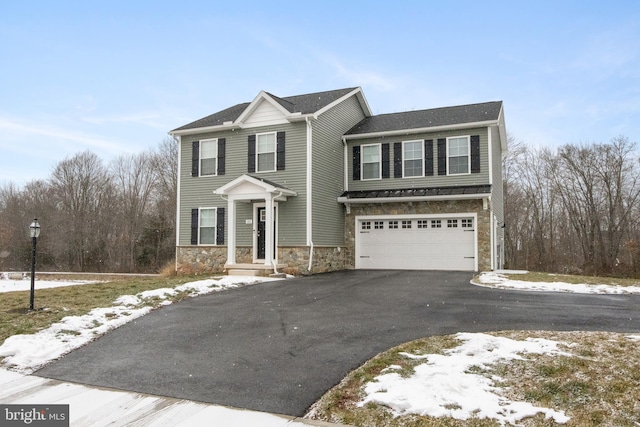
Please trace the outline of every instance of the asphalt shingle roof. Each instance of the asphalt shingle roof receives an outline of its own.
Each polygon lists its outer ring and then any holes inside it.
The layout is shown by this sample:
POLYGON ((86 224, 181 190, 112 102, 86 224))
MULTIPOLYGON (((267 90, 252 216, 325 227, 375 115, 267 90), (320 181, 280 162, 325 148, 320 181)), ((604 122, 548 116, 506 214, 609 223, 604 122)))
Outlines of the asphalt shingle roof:
POLYGON ((502 101, 494 101, 492 102, 455 106, 423 110, 378 115, 367 117, 348 131, 345 135, 352 135, 411 129, 415 129, 471 123, 498 120, 502 105, 502 101))
MULTIPOLYGON (((357 88, 353 87, 329 91, 285 97, 281 98, 266 92, 270 96, 284 108, 291 113, 296 113, 307 114, 314 113, 357 88)), ((177 131, 222 125, 224 122, 235 121, 245 110, 251 103, 247 102, 238 104, 175 129, 172 131, 177 131)))

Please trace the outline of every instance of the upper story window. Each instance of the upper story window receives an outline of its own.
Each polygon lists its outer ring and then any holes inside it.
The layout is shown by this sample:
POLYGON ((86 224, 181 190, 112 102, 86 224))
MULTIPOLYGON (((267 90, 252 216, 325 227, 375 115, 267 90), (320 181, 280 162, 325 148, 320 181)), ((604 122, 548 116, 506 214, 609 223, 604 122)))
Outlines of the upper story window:
POLYGON ((216 175, 217 171, 218 143, 218 139, 200 140, 200 176, 216 175))
POLYGON ((381 144, 372 144, 370 145, 362 145, 362 180, 381 179, 381 144))
POLYGON ((470 174, 470 161, 471 155, 470 144, 470 140, 468 136, 464 136, 462 137, 457 137, 447 138, 447 170, 449 175, 458 174, 470 174))
POLYGON ((256 134, 256 172, 270 172, 276 170, 276 133, 256 134))
POLYGON ((424 176, 423 170, 424 160, 423 148, 424 146, 423 141, 409 141, 403 142, 403 177, 420 177, 424 176))

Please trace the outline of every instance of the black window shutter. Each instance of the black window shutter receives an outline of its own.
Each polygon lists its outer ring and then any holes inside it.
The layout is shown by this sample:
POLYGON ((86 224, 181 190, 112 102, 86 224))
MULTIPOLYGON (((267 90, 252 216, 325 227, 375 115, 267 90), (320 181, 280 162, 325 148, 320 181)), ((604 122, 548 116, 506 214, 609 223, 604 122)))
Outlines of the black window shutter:
POLYGON ((285 132, 283 131, 281 132, 277 132, 277 136, 276 141, 277 139, 276 158, 276 169, 280 171, 281 170, 285 170, 285 132))
POLYGON ((394 145, 394 178, 402 178, 403 174, 402 167, 402 143, 397 141, 394 145))
POLYGON ((438 168, 438 175, 446 175, 447 171, 446 143, 446 139, 442 138, 437 140, 437 144, 438 168))
POLYGON ((197 245, 198 243, 198 226, 199 228, 198 219, 199 212, 198 208, 193 208, 191 211, 191 244, 193 245, 197 245))
POLYGON ((216 245, 224 245, 225 220, 225 208, 217 208, 216 229, 216 245))
POLYGON ((471 173, 480 173, 480 139, 479 135, 472 135, 470 138, 471 163, 471 173))
POLYGON ((390 176, 390 150, 389 143, 385 143, 381 145, 382 149, 382 178, 389 178, 390 176))
POLYGON ((220 175, 224 175, 225 173, 225 159, 226 143, 226 139, 224 138, 219 138, 218 141, 218 145, 217 149, 218 155, 217 174, 220 175))
POLYGON ((352 180, 360 180, 361 170, 361 163, 360 146, 353 146, 352 149, 353 174, 352 178, 354 179, 352 180))
POLYGON ((192 144, 192 177, 198 177, 199 175, 199 141, 193 141, 192 144))
POLYGON ((251 173, 255 172, 256 168, 256 135, 248 135, 248 172, 251 173))
POLYGON ((425 176, 433 176, 434 172, 433 161, 433 157, 434 153, 433 148, 433 140, 424 140, 425 163, 425 176))

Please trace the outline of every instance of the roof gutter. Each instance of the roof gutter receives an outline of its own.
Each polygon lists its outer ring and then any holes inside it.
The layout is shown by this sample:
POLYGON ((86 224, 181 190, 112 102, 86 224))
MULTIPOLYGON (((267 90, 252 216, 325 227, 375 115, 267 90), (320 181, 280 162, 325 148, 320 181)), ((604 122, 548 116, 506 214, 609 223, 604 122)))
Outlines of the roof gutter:
POLYGON ((409 129, 404 129, 356 134, 343 135, 344 140, 352 140, 370 138, 404 135, 417 133, 421 133, 448 130, 466 129, 471 128, 494 126, 499 124, 499 121, 493 120, 486 121, 452 125, 447 125, 409 129))

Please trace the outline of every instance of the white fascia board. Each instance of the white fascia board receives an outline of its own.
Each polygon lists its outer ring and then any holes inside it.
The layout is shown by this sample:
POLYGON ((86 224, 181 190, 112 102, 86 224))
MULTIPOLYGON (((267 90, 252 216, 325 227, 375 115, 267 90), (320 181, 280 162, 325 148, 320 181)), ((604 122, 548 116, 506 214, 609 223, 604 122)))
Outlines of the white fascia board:
POLYGON ((347 94, 324 107, 317 111, 313 115, 315 119, 325 112, 344 101, 352 96, 356 95, 360 104, 364 110, 365 116, 371 116, 372 114, 369 106, 360 86, 347 94))
POLYGON ((464 200, 483 199, 490 199, 491 195, 488 193, 484 193, 480 194, 472 194, 432 196, 418 196, 396 197, 385 197, 363 198, 358 198, 352 199, 345 197, 338 197, 337 200, 339 203, 350 204, 379 203, 407 202, 428 201, 464 200))
POLYGON ((498 120, 496 124, 498 127, 499 132, 501 141, 501 147, 503 152, 506 152, 508 148, 507 146, 508 144, 507 137, 505 120, 504 115, 504 108, 502 105, 501 108, 499 115, 498 120))
POLYGON ((202 127, 182 130, 174 131, 169 132, 169 135, 174 136, 184 136, 189 135, 209 132, 213 132, 237 129, 242 128, 238 124, 232 123, 233 124, 228 124, 213 126, 202 127))
POLYGON ((465 129, 486 127, 498 124, 496 120, 490 120, 492 121, 487 121, 450 125, 428 127, 412 129, 404 129, 389 131, 375 132, 363 134, 346 135, 343 137, 347 140, 353 140, 371 138, 406 135, 449 130, 460 130, 465 129))

